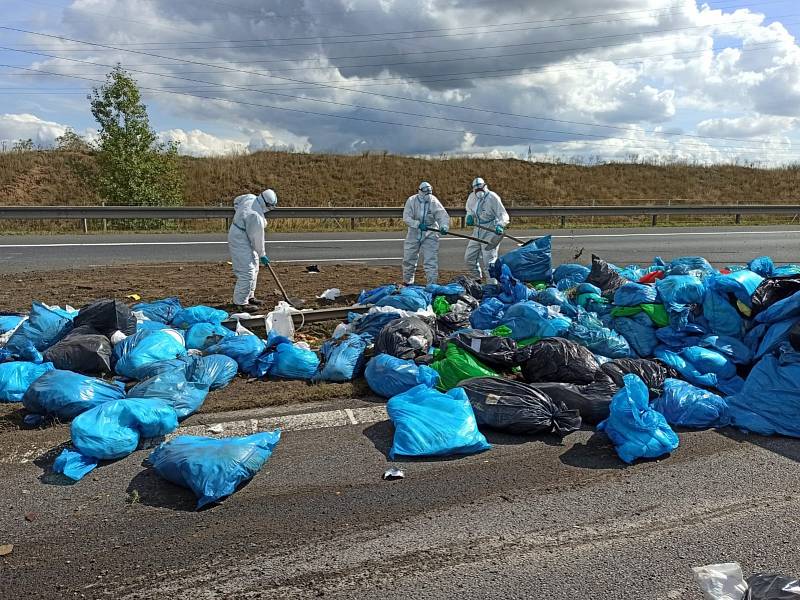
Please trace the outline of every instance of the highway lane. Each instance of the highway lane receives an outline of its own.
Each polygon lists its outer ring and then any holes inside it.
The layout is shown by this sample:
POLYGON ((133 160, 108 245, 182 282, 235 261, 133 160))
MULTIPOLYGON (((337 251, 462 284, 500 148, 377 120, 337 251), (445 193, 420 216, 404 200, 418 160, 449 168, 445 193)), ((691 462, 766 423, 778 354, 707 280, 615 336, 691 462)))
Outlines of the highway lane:
MULTIPOLYGON (((194 513, 194 495, 161 479, 143 464, 147 449, 101 467, 73 486, 48 472, 70 430, 65 425, 43 430, 0 432, 0 479, 0 543, 14 543, 13 553, 0 559, 0 587, 7 598, 307 598, 312 597, 373 599, 522 598, 617 600, 701 600, 692 578, 691 566, 728 561, 740 561, 746 574, 761 570, 800 575, 797 478, 800 445, 794 439, 745 436, 732 430, 680 432, 681 445, 671 456, 626 466, 619 460, 605 435, 584 429, 561 440, 551 436, 512 436, 486 431, 493 449, 474 456, 397 462, 407 476, 402 481, 382 481, 393 431, 383 416, 373 421, 285 432, 272 457, 253 481, 216 507, 194 513)), ((348 408, 374 412, 380 404, 345 400, 307 409, 315 411, 348 408)))
MULTIPOLYGON (((800 227, 784 226, 766 227, 712 228, 646 228, 581 230, 523 231, 511 230, 512 235, 530 237, 553 233, 554 263, 569 262, 582 250, 579 261, 589 262, 593 252, 615 263, 648 262, 657 255, 667 258, 686 255, 703 255, 715 264, 743 263, 759 255, 770 255, 778 263, 800 261, 800 227)), ((224 234, 121 234, 117 235, 30 236, 0 236, 0 273, 96 266, 113 264, 224 261, 229 259, 224 234)), ((402 256, 402 234, 398 232, 355 232, 321 233, 268 234, 268 253, 275 261, 294 261, 302 263, 359 261, 377 264, 397 264, 402 256)), ((440 253, 440 263, 443 268, 459 268, 466 241, 450 237, 443 240, 440 253)), ((507 251, 516 246, 506 240, 500 251, 507 251)))

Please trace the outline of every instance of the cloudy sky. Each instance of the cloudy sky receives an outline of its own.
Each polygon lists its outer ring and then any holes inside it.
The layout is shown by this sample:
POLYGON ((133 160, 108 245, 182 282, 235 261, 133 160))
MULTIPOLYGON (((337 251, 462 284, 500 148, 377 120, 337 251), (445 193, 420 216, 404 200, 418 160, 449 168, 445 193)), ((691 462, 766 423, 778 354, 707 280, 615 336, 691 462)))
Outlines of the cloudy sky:
POLYGON ((755 161, 766 165, 800 161, 797 127, 800 110, 800 11, 795 0, 592 0, 191 0, 0 0, 0 141, 28 138, 46 146, 68 126, 90 136, 94 125, 85 95, 119 61, 141 85, 153 126, 163 138, 179 141, 183 152, 202 156, 269 148, 348 153, 372 150, 415 155, 475 155, 534 157, 619 159, 636 158, 708 161, 755 161))

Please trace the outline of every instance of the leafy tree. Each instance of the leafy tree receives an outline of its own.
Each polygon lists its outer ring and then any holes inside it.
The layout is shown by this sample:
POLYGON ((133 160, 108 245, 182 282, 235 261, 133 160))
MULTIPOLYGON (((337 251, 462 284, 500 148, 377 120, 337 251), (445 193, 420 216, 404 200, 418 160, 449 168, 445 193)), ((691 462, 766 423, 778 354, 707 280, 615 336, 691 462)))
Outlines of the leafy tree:
POLYGON ((110 205, 138 205, 142 206, 177 205, 182 203, 183 179, 178 160, 178 144, 158 142, 156 134, 150 127, 146 106, 142 103, 140 93, 135 80, 118 64, 107 76, 107 81, 99 88, 95 88, 90 96, 92 114, 99 124, 99 138, 97 144, 97 172, 92 182, 99 196, 110 205))
POLYGON ((60 136, 56 137, 55 141, 56 145, 56 149, 64 151, 81 152, 88 152, 91 148, 90 144, 81 136, 75 132, 72 128, 67 128, 65 132, 60 136))

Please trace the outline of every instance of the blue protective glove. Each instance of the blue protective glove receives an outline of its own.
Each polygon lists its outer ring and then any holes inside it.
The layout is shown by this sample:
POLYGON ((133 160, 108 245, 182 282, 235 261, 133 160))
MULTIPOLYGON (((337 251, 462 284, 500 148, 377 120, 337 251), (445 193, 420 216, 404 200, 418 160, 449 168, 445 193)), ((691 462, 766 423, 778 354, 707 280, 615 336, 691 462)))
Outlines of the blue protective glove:
POLYGON ((418 229, 421 231, 425 231, 429 228, 428 227, 424 222, 420 222, 418 229))
POLYGON ((448 232, 448 227, 445 225, 439 227, 439 230, 441 234, 446 235, 448 232))
POLYGON ((268 256, 263 256, 261 257, 260 258, 260 264, 264 266, 267 266, 269 263, 270 265, 270 260, 268 256))
POLYGON ((502 235, 504 232, 504 227, 500 225, 496 225, 495 230, 496 234, 498 235, 502 235))
POLYGON ((466 225, 471 227, 475 225, 475 220, 473 215, 470 214, 466 216, 466 225))

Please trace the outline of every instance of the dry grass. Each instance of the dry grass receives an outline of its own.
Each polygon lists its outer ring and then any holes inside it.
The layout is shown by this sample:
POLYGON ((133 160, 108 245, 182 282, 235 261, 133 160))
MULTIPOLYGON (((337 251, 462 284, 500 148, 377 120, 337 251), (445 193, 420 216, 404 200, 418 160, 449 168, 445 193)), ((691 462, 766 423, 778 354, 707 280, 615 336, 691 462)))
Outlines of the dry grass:
MULTIPOLYGON (((581 165, 538 163, 517 160, 457 159, 424 159, 378 154, 358 156, 261 152, 249 155, 213 158, 181 158, 186 180, 184 202, 188 205, 229 205, 235 195, 269 186, 277 190, 283 206, 375 206, 398 205, 414 192, 420 180, 432 181, 437 196, 448 206, 462 206, 471 180, 480 174, 500 193, 508 206, 543 205, 573 205, 678 202, 729 203, 783 203, 797 201, 800 191, 800 169, 792 167, 769 169, 727 165, 711 166, 627 164, 581 165)), ((71 166, 77 161, 90 165, 94 161, 90 154, 41 151, 0 154, 0 205, 73 205, 98 203, 99 199, 81 183, 71 166)), ((283 222, 281 229, 340 228, 340 223, 283 222)), ((193 229, 219 229, 219 223, 194 222, 187 226, 193 229)), ((400 223, 369 223, 369 227, 392 228, 400 223)), ((75 223, 61 224, 60 229, 72 229, 75 223)), ((9 229, 17 229, 16 224, 7 223, 9 229)))

